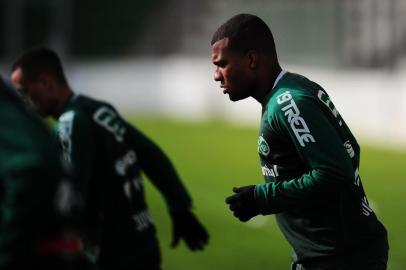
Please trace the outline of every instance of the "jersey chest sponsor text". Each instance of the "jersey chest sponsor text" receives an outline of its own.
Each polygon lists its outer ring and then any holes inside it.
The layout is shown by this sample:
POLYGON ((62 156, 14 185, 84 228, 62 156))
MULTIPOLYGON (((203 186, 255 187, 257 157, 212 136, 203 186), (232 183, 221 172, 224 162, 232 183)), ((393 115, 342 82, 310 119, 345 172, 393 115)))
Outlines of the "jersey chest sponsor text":
POLYGON ((289 124, 297 140, 302 147, 305 147, 305 144, 311 142, 315 142, 314 138, 311 134, 309 129, 304 119, 300 115, 300 111, 295 102, 289 90, 284 92, 277 97, 277 103, 280 105, 285 105, 281 109, 284 113, 289 124))
POLYGON ((123 142, 126 129, 124 125, 119 117, 115 111, 107 107, 104 106, 100 108, 94 113, 93 118, 95 121, 97 123, 113 134, 115 138, 118 142, 123 142))

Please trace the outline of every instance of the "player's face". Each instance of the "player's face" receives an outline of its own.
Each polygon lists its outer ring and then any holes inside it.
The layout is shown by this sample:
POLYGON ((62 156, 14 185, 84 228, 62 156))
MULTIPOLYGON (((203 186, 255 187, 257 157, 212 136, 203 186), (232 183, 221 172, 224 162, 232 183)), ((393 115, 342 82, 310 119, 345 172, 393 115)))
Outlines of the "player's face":
POLYGON ((251 76, 251 72, 249 68, 249 60, 246 55, 228 49, 229 38, 225 38, 214 43, 211 49, 211 56, 212 62, 216 67, 214 74, 214 80, 220 82, 220 86, 223 90, 223 93, 229 95, 230 100, 237 101, 251 96, 252 89, 251 76))
POLYGON ((13 85, 22 96, 23 100, 27 102, 29 106, 34 108, 41 116, 49 116, 52 106, 52 104, 48 96, 49 88, 46 82, 45 82, 40 78, 36 80, 30 80, 25 77, 22 68, 17 68, 12 72, 11 76, 11 80, 13 85))

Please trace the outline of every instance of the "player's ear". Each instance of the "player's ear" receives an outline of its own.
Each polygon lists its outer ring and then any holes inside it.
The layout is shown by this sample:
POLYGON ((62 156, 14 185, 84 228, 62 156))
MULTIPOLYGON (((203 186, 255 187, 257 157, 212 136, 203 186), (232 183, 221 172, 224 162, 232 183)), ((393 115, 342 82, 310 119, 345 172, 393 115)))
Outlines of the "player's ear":
POLYGON ((247 53, 248 65, 250 69, 256 69, 258 67, 258 63, 259 59, 258 54, 257 52, 253 50, 249 50, 247 53))

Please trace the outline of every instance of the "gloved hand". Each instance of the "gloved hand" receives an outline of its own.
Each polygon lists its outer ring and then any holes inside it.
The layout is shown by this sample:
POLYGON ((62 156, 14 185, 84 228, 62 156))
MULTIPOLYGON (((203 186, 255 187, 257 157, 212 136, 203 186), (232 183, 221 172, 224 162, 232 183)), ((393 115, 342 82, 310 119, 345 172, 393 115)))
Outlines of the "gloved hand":
POLYGON ((237 193, 233 195, 226 198, 226 202, 229 206, 230 210, 233 212, 234 216, 238 218, 241 221, 245 222, 249 220, 253 217, 259 214, 256 206, 254 194, 255 189, 255 185, 250 185, 237 188, 233 187, 233 192, 237 193))
POLYGON ((173 235, 171 245, 172 248, 176 247, 181 239, 183 239, 187 245, 190 250, 194 251, 198 250, 202 250, 208 242, 209 236, 206 230, 193 213, 188 210, 183 211, 172 211, 170 214, 172 222, 172 229, 173 235))

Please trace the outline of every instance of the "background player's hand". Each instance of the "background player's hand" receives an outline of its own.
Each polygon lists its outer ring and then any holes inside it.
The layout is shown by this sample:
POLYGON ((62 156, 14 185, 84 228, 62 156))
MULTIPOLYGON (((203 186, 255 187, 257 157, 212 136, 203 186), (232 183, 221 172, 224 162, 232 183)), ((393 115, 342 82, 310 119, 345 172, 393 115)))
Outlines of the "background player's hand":
POLYGON ((237 188, 235 186, 232 191, 236 193, 235 194, 226 198, 226 202, 229 206, 230 210, 233 212, 234 216, 238 218, 241 221, 245 222, 249 220, 253 217, 259 214, 256 206, 254 194, 255 189, 255 185, 251 185, 249 186, 245 186, 237 188))
POLYGON ((179 243, 182 238, 190 250, 194 251, 198 250, 202 250, 208 242, 209 236, 207 231, 192 212, 188 210, 183 211, 174 211, 170 213, 172 222, 172 228, 173 234, 171 246, 172 248, 176 247, 179 243))

